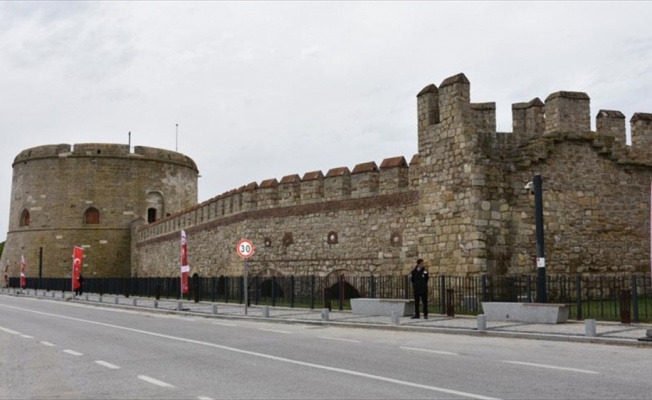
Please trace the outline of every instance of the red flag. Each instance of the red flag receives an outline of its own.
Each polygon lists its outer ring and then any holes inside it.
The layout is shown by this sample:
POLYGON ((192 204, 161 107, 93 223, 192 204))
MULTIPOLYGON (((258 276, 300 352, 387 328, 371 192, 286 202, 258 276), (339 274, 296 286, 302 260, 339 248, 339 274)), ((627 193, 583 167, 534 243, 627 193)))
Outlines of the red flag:
POLYGON ((21 255, 21 261, 20 280, 20 286, 21 288, 25 288, 26 286, 26 277, 25 275, 26 263, 23 255, 21 255))
POLYGON ((182 294, 187 294, 189 291, 188 279, 188 275, 190 268, 188 264, 187 253, 187 245, 186 234, 183 229, 181 232, 181 286, 182 294))
POLYGON ((79 277, 82 273, 83 257, 83 248, 75 246, 74 248, 73 255, 72 281, 72 290, 74 291, 78 290, 80 286, 79 277))

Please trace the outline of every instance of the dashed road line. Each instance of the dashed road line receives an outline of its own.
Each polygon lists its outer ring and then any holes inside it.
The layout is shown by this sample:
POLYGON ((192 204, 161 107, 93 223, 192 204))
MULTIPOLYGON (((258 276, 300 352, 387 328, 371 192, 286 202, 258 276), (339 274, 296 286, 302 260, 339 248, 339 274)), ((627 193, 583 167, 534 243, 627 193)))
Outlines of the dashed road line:
POLYGON ((0 327, 0 331, 1 330, 7 333, 16 335, 20 335, 20 333, 16 331, 11 330, 11 329, 0 327))
POLYGON ((213 398, 209 397, 202 396, 198 396, 197 399, 198 400, 214 400, 213 398))
POLYGON ((405 350, 414 351, 424 352, 428 353, 446 355, 452 355, 457 356, 460 354, 453 352, 443 351, 427 349, 419 348, 405 347, 401 346, 400 348, 405 350))
POLYGON ((82 356, 83 354, 84 353, 80 353, 73 350, 65 349, 67 350, 63 350, 63 352, 74 356, 82 356))
POLYGON ((46 346, 50 347, 54 347, 57 346, 52 343, 45 341, 41 341, 40 343, 46 346))
POLYGON ((33 339, 34 337, 29 335, 21 334, 20 336, 23 338, 29 339, 33 339))
POLYGON ((110 369, 119 369, 122 368, 118 366, 101 360, 96 360, 95 363, 110 369))
POLYGON ((318 338, 324 339, 346 342, 357 343, 361 343, 361 341, 357 340, 341 338, 331 337, 322 336, 318 338))
POLYGON ((541 368, 552 369, 567 371, 583 373, 590 374, 599 374, 599 372, 590 370, 579 369, 575 368, 564 367, 551 365, 539 364, 524 362, 515 361, 503 360, 503 362, 513 364, 528 366, 541 368))
POLYGON ((142 375, 138 375, 138 379, 140 379, 149 383, 162 387, 170 388, 174 388, 175 386, 165 382, 146 376, 142 375))
POLYGON ((222 326, 237 327, 238 325, 236 324, 228 323, 212 322, 212 324, 222 326))
POLYGON ((258 330, 262 331, 278 333, 288 334, 292 334, 292 332, 288 331, 279 330, 267 329, 259 328, 258 330))

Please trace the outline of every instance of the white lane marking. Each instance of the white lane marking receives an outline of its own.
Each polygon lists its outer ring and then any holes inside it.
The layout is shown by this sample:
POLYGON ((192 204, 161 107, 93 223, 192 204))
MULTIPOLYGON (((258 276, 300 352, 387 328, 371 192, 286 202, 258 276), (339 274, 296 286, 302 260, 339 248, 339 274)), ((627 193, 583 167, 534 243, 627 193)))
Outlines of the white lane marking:
POLYGON ((16 331, 11 330, 11 329, 0 327, 0 330, 10 334, 19 335, 20 335, 20 333, 16 331))
POLYGON ((174 388, 174 386, 165 382, 146 376, 142 375, 138 375, 138 379, 140 379, 147 382, 161 387, 174 388))
POLYGON ((451 355, 458 356, 459 354, 454 352, 442 351, 426 349, 421 348, 403 347, 402 346, 399 348, 406 350, 413 351, 417 351, 429 353, 447 355, 451 355))
POLYGON ((599 372, 595 371, 564 367, 557 366, 551 365, 539 364, 515 361, 503 360, 503 362, 508 363, 535 367, 560 370, 576 372, 590 374, 599 374, 599 372))
POLYGON ((222 326, 237 327, 237 325, 235 324, 230 323, 226 323, 212 322, 212 324, 222 326))
POLYGON ((82 356, 83 354, 84 353, 80 353, 73 350, 71 350, 65 349, 67 350, 63 350, 63 352, 74 356, 82 356))
POLYGON ((202 396, 198 396, 197 399, 200 400, 214 400, 213 398, 209 397, 202 396))
POLYGON ((246 355, 318 369, 376 380, 411 387, 464 397, 483 400, 497 400, 499 399, 477 394, 439 387, 427 385, 360 372, 346 369, 338 368, 275 356, 267 354, 244 350, 232 347, 180 337, 178 337, 111 324, 44 312, 16 307, 0 304, 0 307, 15 309, 42 315, 80 322, 89 324, 117 329, 141 334, 209 347, 246 355))
POLYGON ((33 339, 35 337, 31 336, 22 334, 20 336, 23 338, 29 339, 33 339))
POLYGON ((116 365, 109 363, 105 361, 99 360, 97 360, 94 362, 102 366, 106 367, 110 369, 120 369, 120 367, 116 365))
POLYGON ((318 338, 324 339, 339 341, 357 343, 361 343, 361 341, 357 340, 341 338, 332 337, 328 337, 323 336, 318 338))
POLYGON ((52 343, 45 341, 41 341, 40 343, 46 346, 53 347, 54 347, 56 346, 52 343))
POLYGON ((259 328, 258 330, 262 331, 278 333, 288 334, 292 334, 292 332, 288 331, 279 330, 267 329, 259 328))

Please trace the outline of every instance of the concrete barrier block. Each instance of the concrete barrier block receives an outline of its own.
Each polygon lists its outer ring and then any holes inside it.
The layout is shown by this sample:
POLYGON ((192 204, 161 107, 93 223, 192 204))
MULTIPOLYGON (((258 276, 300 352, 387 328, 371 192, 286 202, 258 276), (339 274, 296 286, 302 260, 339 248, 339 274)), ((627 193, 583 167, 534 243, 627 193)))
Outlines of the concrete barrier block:
POLYGON ((396 311, 399 316, 410 316, 415 314, 414 300, 402 299, 384 299, 362 298, 350 299, 352 313, 356 315, 379 316, 391 316, 392 311, 396 311))
POLYGON ((597 334, 596 324, 596 320, 592 319, 588 319, 586 320, 585 321, 585 335, 591 337, 595 337, 597 334))
POLYGON ((514 321, 534 323, 545 323, 554 324, 566 322, 569 314, 570 309, 568 305, 564 304, 548 303, 527 303, 505 302, 482 302, 483 311, 486 316, 488 321, 514 321))
POLYGON ((482 314, 481 314, 477 316, 477 327, 478 331, 486 331, 487 327, 487 319, 486 315, 482 314))

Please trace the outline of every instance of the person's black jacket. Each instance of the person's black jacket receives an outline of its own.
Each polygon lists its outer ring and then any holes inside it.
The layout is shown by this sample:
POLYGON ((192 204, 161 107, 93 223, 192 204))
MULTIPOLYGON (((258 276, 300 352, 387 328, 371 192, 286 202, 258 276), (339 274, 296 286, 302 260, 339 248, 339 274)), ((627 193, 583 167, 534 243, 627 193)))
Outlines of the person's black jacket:
POLYGON ((429 277, 427 270, 423 267, 420 271, 416 266, 411 273, 411 280, 414 290, 414 294, 427 294, 427 285, 429 277))

